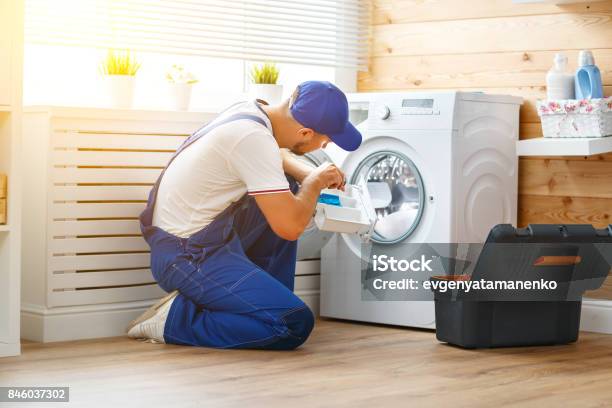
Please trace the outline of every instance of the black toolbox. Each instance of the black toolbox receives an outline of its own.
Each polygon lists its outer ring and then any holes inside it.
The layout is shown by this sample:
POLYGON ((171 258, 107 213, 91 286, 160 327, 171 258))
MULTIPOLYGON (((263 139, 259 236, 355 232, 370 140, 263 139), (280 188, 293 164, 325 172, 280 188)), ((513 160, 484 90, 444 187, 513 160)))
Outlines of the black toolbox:
POLYGON ((466 348, 479 348, 565 344, 578 340, 582 296, 584 291, 598 289, 609 274, 612 263, 612 224, 606 229, 596 229, 589 225, 560 225, 538 224, 522 229, 516 229, 510 225, 500 224, 491 229, 471 275, 432 276, 431 283, 445 281, 507 281, 548 280, 557 286, 555 290, 471 290, 457 289, 444 291, 433 287, 435 305, 436 327, 437 340, 466 348))

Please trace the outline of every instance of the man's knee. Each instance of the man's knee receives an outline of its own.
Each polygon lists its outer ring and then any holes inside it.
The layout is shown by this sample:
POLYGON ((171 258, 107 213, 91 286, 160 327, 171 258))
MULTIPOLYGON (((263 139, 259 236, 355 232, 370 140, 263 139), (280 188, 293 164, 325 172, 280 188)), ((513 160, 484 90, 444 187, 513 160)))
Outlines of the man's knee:
POLYGON ((282 317, 283 324, 286 329, 285 335, 268 348, 283 350, 291 350, 297 348, 305 342, 314 328, 315 319, 313 313, 307 305, 304 305, 303 307, 293 310, 282 317))
POLYGON ((287 327, 291 335, 301 339, 304 341, 308 338, 314 327, 314 316, 312 312, 308 306, 304 305, 304 307, 293 312, 284 317, 287 323, 287 327))

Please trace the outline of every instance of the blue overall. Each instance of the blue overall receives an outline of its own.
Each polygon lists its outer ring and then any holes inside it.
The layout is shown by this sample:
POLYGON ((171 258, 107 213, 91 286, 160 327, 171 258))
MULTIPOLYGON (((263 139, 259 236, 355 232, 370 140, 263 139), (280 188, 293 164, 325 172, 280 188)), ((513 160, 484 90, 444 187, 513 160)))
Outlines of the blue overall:
MULTIPOLYGON (((307 338, 314 327, 314 317, 309 307, 293 293, 297 242, 284 240, 274 233, 252 197, 246 194, 219 214, 210 224, 188 238, 181 238, 152 225, 153 211, 160 182, 165 172, 165 168, 149 194, 147 206, 140 216, 141 232, 151 248, 151 271, 160 287, 168 292, 178 289, 179 293, 171 306, 164 329, 165 343, 222 348, 246 348, 287 350, 299 347, 307 338)), ((255 126, 267 126, 259 116, 245 114, 236 114, 224 119, 216 119, 193 134, 184 142, 171 159, 169 165, 182 151, 216 127, 238 120, 253 120, 255 126)), ((288 176, 291 190, 297 192, 297 182, 288 176)))

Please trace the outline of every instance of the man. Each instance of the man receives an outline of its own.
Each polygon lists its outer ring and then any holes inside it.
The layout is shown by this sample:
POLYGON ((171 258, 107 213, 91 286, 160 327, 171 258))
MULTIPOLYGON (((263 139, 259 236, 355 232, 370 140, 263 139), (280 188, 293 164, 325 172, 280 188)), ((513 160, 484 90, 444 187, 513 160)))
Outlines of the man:
POLYGON ((154 278, 164 290, 170 293, 128 326, 128 336, 158 342, 224 348, 293 349, 306 341, 314 325, 313 313, 293 292, 297 239, 311 221, 320 192, 323 188, 344 188, 344 173, 331 164, 312 169, 281 149, 288 149, 299 155, 325 147, 330 141, 351 152, 361 144, 361 134, 348 122, 348 105, 345 95, 329 82, 310 81, 301 84, 289 100, 275 107, 253 101, 234 105, 209 124, 195 133, 178 149, 151 192, 147 207, 140 217, 142 233, 151 247, 151 268, 154 278))

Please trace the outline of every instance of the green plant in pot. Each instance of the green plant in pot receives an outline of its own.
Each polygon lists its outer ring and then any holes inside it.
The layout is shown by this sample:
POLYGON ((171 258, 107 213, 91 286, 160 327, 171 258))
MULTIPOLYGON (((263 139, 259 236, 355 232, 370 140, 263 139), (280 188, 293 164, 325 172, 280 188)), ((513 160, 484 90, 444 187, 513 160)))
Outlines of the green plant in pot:
POLYGON ((186 71, 182 65, 174 64, 166 71, 166 79, 168 82, 170 97, 171 107, 176 110, 188 110, 191 98, 192 88, 199 80, 190 72, 186 71))
POLYGON ((105 82, 108 98, 108 102, 111 107, 120 108, 131 108, 133 103, 135 77, 141 66, 132 51, 128 50, 121 50, 109 49, 106 56, 100 64, 100 70, 105 82))
POLYGON ((263 62, 265 63, 252 65, 249 72, 251 83, 249 89, 249 97, 252 99, 261 99, 269 103, 275 104, 280 102, 282 97, 282 85, 276 84, 280 73, 275 63, 269 62, 263 62))

